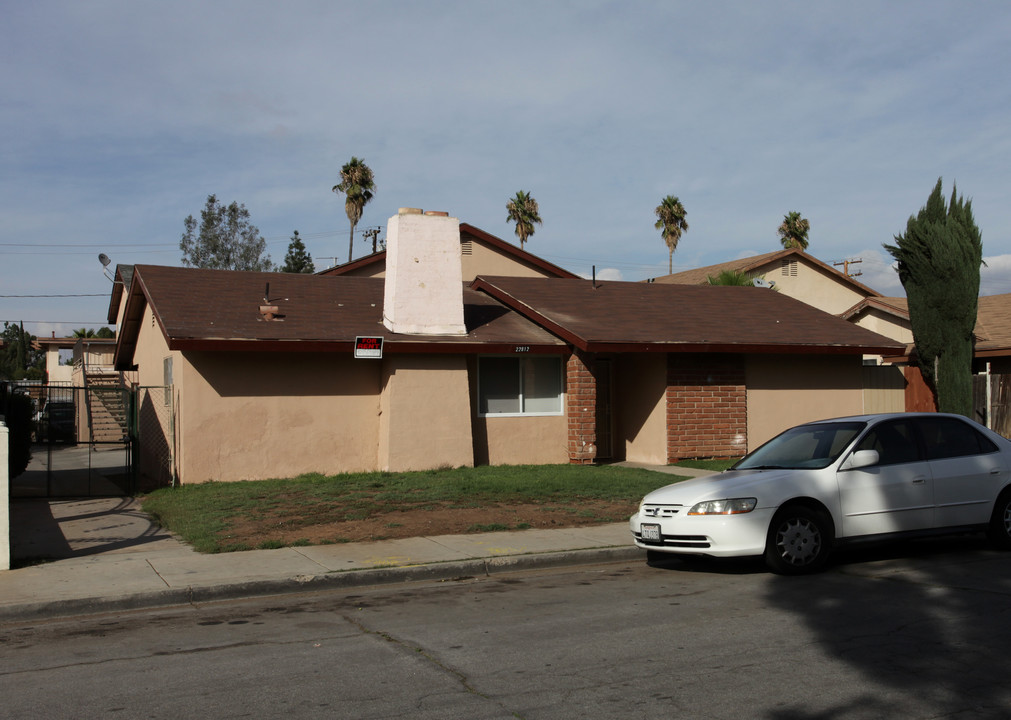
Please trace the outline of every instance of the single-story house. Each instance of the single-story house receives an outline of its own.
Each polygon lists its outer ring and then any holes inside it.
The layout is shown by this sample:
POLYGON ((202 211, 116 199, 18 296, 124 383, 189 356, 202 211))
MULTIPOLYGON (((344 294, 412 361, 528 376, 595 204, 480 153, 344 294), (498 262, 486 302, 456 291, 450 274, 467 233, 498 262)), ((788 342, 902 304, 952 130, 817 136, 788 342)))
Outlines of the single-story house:
POLYGON ((464 280, 460 222, 444 213, 423 214, 405 209, 389 221, 382 277, 258 273, 137 265, 109 309, 120 320, 115 367, 132 373, 140 385, 170 385, 174 412, 171 479, 158 469, 140 468, 143 484, 250 479, 318 472, 418 469, 479 464, 578 463, 620 459, 661 464, 688 457, 738 457, 786 427, 809 419, 863 412, 861 370, 863 354, 899 354, 903 345, 784 295, 763 289, 594 281, 572 277, 480 274, 464 280))

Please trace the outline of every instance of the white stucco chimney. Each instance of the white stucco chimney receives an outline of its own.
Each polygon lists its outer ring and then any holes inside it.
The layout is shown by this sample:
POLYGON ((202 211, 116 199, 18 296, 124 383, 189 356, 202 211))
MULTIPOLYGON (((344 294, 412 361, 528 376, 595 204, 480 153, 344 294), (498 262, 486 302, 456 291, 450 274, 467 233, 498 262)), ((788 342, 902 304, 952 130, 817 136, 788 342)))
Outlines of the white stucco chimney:
POLYGON ((389 219, 386 240, 386 268, 383 321, 386 328, 395 333, 430 335, 466 335, 463 313, 462 280, 459 221, 444 212, 424 212, 413 208, 401 208, 397 215, 389 219))

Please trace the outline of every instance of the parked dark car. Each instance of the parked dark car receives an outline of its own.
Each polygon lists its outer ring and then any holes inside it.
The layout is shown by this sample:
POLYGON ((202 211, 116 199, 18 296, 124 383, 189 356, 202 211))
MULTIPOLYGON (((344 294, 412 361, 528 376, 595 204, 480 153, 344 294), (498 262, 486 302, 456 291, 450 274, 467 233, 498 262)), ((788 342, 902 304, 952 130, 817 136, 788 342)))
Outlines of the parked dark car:
POLYGON ((36 437, 38 442, 67 443, 76 443, 77 438, 76 425, 76 411, 74 402, 68 402, 48 401, 36 416, 36 437))

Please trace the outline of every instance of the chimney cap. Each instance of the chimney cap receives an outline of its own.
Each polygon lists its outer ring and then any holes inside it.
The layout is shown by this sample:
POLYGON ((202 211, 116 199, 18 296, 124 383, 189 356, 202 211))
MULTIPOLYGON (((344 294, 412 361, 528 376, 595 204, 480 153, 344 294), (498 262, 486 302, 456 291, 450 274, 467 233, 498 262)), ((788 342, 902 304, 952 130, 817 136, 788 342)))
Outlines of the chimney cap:
POLYGON ((398 215, 419 215, 423 214, 423 210, 420 208, 402 207, 398 209, 398 215))
POLYGON ((450 214, 446 211, 425 211, 424 216, 448 217, 450 214))

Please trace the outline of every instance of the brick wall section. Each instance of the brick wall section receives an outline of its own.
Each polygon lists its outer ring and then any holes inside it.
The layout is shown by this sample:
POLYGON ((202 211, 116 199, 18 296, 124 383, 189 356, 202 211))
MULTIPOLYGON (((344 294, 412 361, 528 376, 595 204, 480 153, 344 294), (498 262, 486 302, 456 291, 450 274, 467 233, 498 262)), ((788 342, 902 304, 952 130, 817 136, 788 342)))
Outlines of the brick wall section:
POLYGON ((688 458, 719 458, 736 457, 745 454, 747 447, 747 409, 744 356, 728 354, 672 354, 668 355, 667 378, 667 457, 669 463, 688 458))
POLYGON ((570 464, 592 464, 596 456, 596 382, 592 372, 592 358, 575 351, 568 359, 566 367, 566 410, 568 425, 568 437, 567 446, 570 464))

